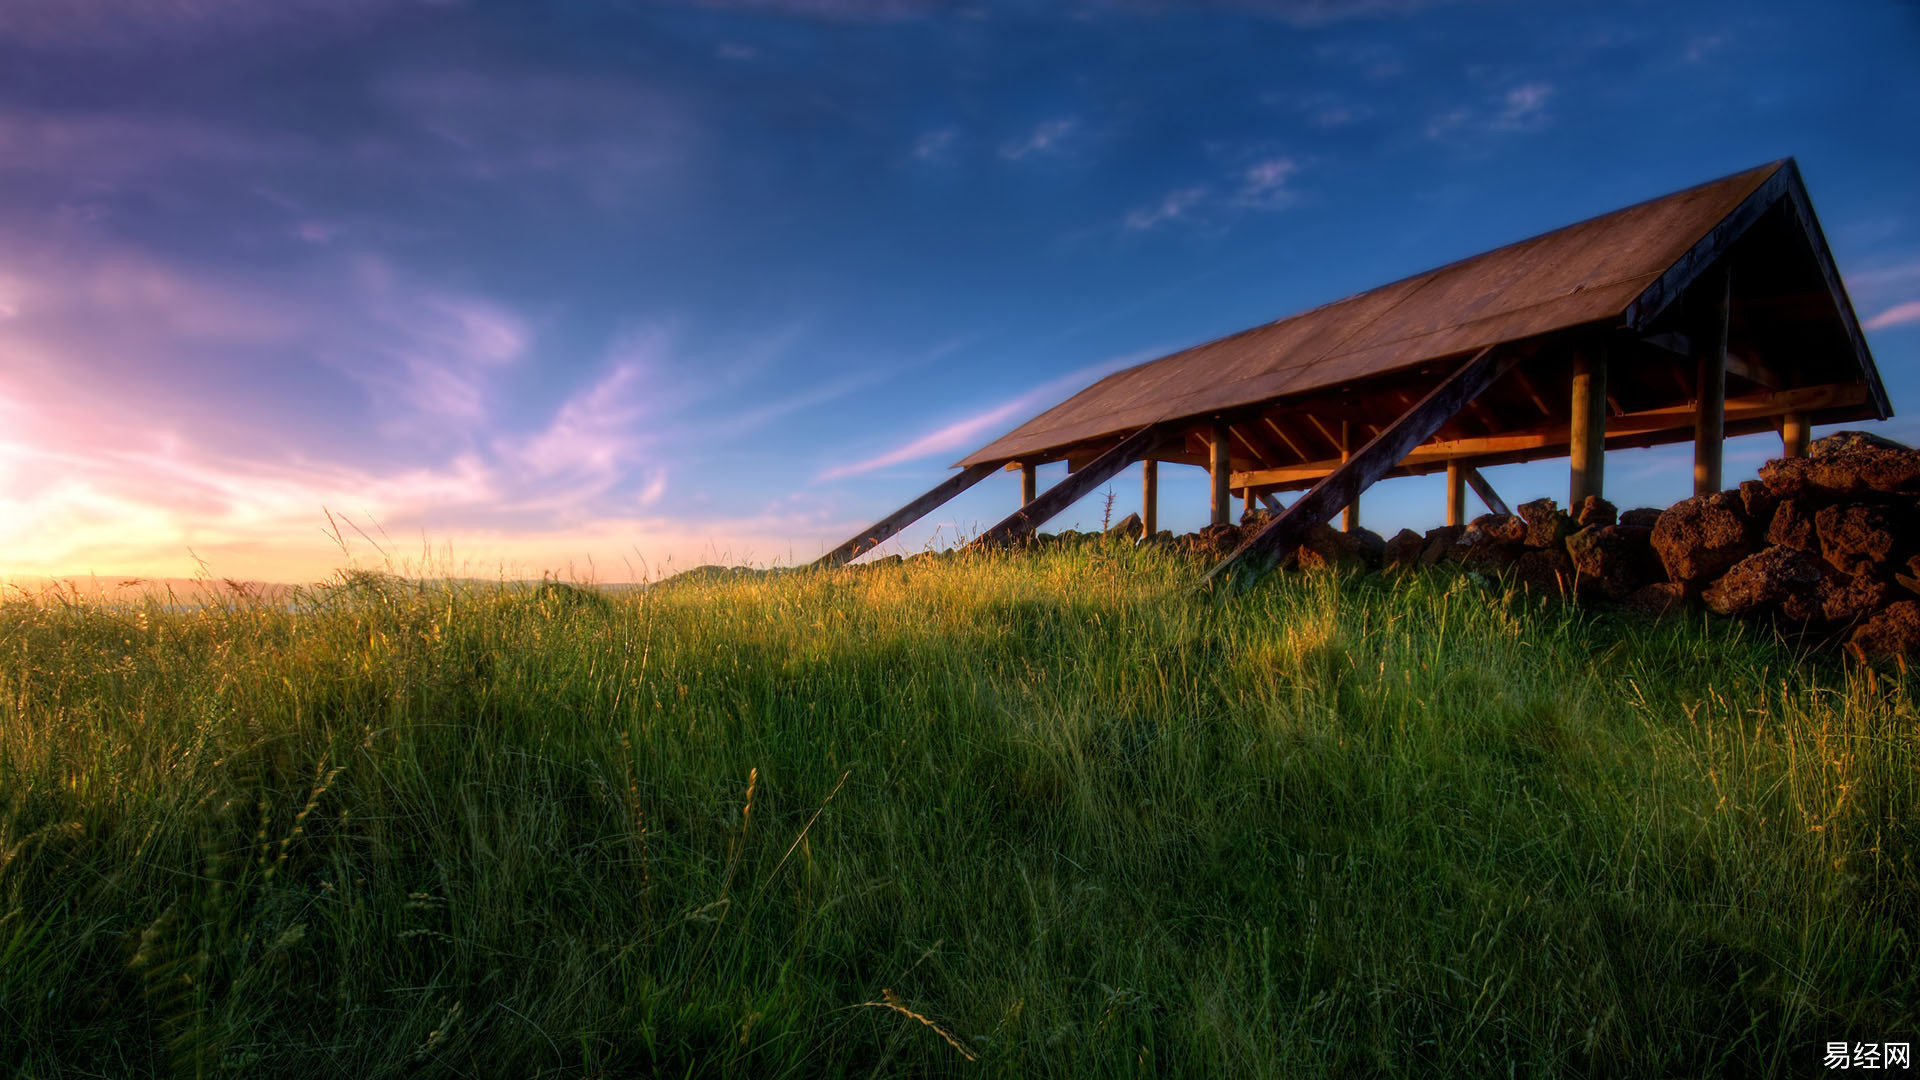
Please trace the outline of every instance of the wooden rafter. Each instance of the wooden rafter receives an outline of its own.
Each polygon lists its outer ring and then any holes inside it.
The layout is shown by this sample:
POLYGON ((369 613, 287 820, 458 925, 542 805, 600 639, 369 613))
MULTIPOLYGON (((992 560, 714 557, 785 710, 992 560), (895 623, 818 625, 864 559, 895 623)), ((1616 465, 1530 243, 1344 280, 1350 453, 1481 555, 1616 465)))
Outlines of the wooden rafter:
POLYGON ((1241 562, 1271 558, 1300 543, 1313 528, 1322 525, 1431 435, 1519 359, 1515 352, 1490 346, 1478 352, 1340 466, 1208 572, 1205 583, 1217 579, 1241 562))

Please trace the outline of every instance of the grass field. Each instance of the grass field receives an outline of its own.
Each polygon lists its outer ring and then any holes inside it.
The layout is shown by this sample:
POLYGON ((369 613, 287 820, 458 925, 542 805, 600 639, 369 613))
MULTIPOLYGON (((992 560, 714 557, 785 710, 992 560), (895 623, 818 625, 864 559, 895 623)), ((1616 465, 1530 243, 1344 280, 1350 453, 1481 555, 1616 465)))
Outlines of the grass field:
POLYGON ((1699 616, 1654 624, 1584 611, 1440 570, 1392 579, 1285 574, 1230 597, 1186 592, 1198 567, 1162 553, 1096 545, 1018 557, 924 559, 866 571, 714 578, 610 596, 570 588, 424 586, 362 574, 310 594, 303 609, 229 603, 192 611, 20 599, 0 607, 0 1051, 25 1076, 1689 1076, 1817 1073, 1827 1040, 1920 1039, 1920 733, 1913 676, 1802 656, 1763 633, 1699 616))

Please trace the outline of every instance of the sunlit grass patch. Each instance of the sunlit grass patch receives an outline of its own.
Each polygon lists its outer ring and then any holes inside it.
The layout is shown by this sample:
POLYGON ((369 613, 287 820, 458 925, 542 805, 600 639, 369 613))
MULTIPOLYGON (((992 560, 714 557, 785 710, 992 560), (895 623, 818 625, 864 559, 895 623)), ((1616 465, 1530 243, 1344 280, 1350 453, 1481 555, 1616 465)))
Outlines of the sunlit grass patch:
POLYGON ((1597 615, 1466 575, 1279 575, 1235 596, 1193 592, 1194 566, 1160 552, 1092 544, 1005 557, 958 555, 824 573, 710 576, 614 594, 558 583, 487 586, 354 574, 281 603, 99 605, 8 600, 0 618, 0 1055, 31 1073, 465 1075, 1235 1075, 1572 1073, 1741 1075, 1806 1071, 1820 1041, 1901 1030, 1920 999, 1908 956, 1920 897, 1920 743, 1911 678, 1807 658, 1735 625, 1597 615))

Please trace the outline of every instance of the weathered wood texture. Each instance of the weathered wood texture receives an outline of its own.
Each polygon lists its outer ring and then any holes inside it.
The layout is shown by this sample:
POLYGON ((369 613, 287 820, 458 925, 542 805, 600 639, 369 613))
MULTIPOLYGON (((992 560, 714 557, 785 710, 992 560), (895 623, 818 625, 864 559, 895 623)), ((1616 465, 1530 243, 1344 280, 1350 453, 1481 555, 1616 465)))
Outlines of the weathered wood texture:
POLYGON ((1731 276, 1724 260, 1699 283, 1702 321, 1695 336, 1696 346, 1694 495, 1721 491, 1725 431, 1726 381, 1726 357, 1729 316, 1731 276))
MULTIPOLYGON (((1458 460, 1482 467, 1553 456, 1566 450, 1569 442, 1569 427, 1563 423, 1551 423, 1484 438, 1430 441, 1418 447, 1388 475, 1419 475, 1444 468, 1449 461, 1458 460)), ((1726 399, 1724 412, 1728 433, 1776 428, 1780 417, 1794 411, 1807 416, 1833 410, 1845 411, 1870 402, 1866 387, 1855 385, 1805 387, 1791 390, 1762 392, 1726 399)), ((1605 428, 1606 447, 1611 450, 1638 448, 1690 440, 1694 433, 1694 411, 1691 404, 1638 411, 1607 418, 1605 428)), ((1232 475, 1232 484, 1282 490, 1306 488, 1339 467, 1340 461, 1331 458, 1279 468, 1243 471, 1232 475)))
POLYGON ((1576 358, 1572 376, 1571 396, 1570 471, 1569 506, 1576 507, 1589 495, 1602 496, 1604 487, 1606 419, 1606 393, 1608 358, 1604 350, 1583 350, 1576 358))
POLYGON ((1477 468, 1467 467, 1463 470, 1466 481, 1490 512, 1499 515, 1507 516, 1512 514, 1512 510, 1498 494, 1477 468))
POLYGON ((1237 564, 1276 557, 1302 541, 1310 530, 1326 521, 1425 440, 1517 360, 1516 353, 1490 346, 1482 349, 1323 480, 1208 572, 1206 583, 1220 577, 1237 564))
POLYGON ((1110 449, 978 536, 973 543, 976 547, 990 548, 1004 546, 1024 537, 1131 464, 1151 453, 1173 428, 1166 425, 1147 425, 1110 449))
POLYGON ((1215 419, 1212 424, 1210 440, 1210 520, 1212 524, 1224 524, 1229 522, 1231 515, 1229 476, 1231 471, 1229 426, 1223 420, 1215 419))
POLYGON ((1152 458, 1146 458, 1142 463, 1142 508, 1141 513, 1143 538, 1150 538, 1158 532, 1157 510, 1158 498, 1158 461, 1152 458))
MULTIPOLYGON (((1360 494, 1357 490, 1342 511, 1342 530, 1348 533, 1354 533, 1359 527, 1359 508, 1360 494)), ((1344 466, 1351 461, 1353 432, 1350 422, 1343 421, 1339 427, 1340 445, 1340 463, 1344 466)))
POLYGON ((1805 414, 1796 411, 1784 414, 1780 420, 1780 430, 1783 447, 1783 456, 1789 458, 1806 457, 1809 439, 1809 427, 1805 414))
POLYGON ((996 463, 969 465, 939 485, 920 496, 837 547, 810 565, 816 568, 829 568, 841 565, 883 542, 925 515, 976 484, 999 468, 996 463))

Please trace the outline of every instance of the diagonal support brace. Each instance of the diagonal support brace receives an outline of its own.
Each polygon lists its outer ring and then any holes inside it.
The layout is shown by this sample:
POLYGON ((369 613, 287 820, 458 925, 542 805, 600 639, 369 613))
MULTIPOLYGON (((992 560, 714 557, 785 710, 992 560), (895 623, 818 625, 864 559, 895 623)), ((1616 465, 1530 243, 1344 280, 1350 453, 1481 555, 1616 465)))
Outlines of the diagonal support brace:
POLYGON ((1134 462, 1140 460, 1160 447, 1174 427, 1167 424, 1151 424, 1139 430, 981 534, 974 540, 974 545, 983 548, 1001 547, 1021 539, 1134 462))
POLYGON ((1236 565, 1269 560, 1303 541, 1312 529, 1325 523, 1435 432, 1509 368, 1519 357, 1511 350, 1487 346, 1470 359, 1293 504, 1206 573, 1202 585, 1226 575, 1236 565))
POLYGON ((994 464, 976 464, 966 468, 837 547, 810 565, 818 570, 840 566, 876 546, 993 473, 999 467, 994 464))

